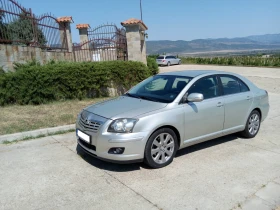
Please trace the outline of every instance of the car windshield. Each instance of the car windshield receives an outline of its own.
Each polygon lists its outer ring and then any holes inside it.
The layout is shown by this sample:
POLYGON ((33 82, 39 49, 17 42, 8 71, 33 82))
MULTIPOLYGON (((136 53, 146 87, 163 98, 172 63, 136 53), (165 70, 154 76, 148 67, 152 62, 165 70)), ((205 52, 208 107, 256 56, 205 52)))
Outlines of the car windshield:
POLYGON ((174 75, 156 75, 147 79, 135 86, 125 94, 126 96, 131 97, 140 98, 146 100, 154 101, 164 103, 169 103, 173 101, 187 84, 191 81, 191 77, 180 76, 174 75))
POLYGON ((164 59, 164 56, 160 56, 158 57, 156 58, 158 59, 164 59))

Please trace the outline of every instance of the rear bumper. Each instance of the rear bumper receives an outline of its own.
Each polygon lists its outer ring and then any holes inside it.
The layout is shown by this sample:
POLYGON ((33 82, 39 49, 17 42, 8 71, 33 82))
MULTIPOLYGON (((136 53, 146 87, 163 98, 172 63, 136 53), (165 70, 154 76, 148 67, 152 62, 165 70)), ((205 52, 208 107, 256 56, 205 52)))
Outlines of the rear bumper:
POLYGON ((263 105, 261 111, 262 111, 261 115, 262 114, 261 122, 262 122, 267 118, 270 106, 269 104, 265 104, 267 105, 263 105))
POLYGON ((167 61, 163 62, 157 62, 158 65, 167 65, 167 61))

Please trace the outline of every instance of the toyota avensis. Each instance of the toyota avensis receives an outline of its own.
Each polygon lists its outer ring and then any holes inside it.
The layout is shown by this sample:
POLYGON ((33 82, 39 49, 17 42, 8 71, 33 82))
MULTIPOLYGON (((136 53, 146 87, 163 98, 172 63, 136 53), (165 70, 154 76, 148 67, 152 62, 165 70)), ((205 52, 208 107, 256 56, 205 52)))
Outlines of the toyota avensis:
POLYGON ((118 163, 143 161, 153 168, 163 167, 171 163, 178 149, 182 148, 232 133, 239 132, 245 137, 252 138, 256 136, 260 128, 261 122, 267 117, 269 109, 268 95, 267 91, 260 89, 247 79, 237 74, 218 71, 177 71, 179 72, 162 73, 148 78, 132 88, 125 94, 117 98, 92 105, 84 109, 78 116, 76 127, 76 132, 78 144, 78 148, 100 159, 118 163))

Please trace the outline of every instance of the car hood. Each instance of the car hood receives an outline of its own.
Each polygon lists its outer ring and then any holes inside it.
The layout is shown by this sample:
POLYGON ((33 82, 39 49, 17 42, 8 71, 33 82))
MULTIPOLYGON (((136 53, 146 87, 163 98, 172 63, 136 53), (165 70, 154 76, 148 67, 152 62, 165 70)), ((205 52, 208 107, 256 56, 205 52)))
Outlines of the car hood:
POLYGON ((136 117, 139 115, 154 111, 165 107, 168 105, 165 103, 156 102, 140 99, 124 96, 120 96, 120 97, 95 104, 90 106, 86 108, 86 110, 97 115, 107 118, 111 119, 122 118, 131 118, 136 117))

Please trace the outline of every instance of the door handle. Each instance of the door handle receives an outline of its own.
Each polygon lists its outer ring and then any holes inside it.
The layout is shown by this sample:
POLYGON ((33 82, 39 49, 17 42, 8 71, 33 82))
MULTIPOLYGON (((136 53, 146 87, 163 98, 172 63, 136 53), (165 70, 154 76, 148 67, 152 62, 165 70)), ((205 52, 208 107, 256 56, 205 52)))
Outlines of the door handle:
POLYGON ((222 107, 223 105, 223 103, 222 102, 218 102, 216 106, 218 107, 222 107))

